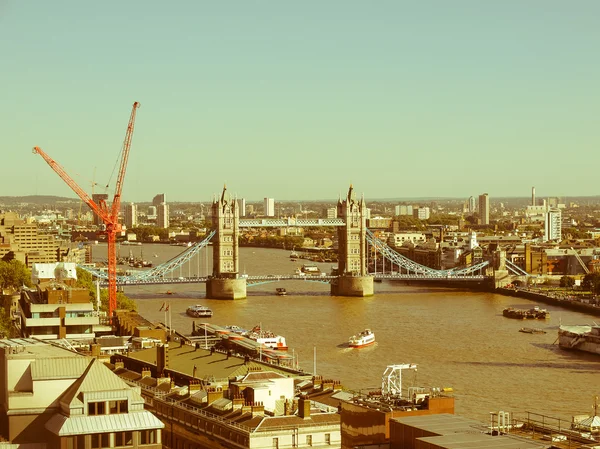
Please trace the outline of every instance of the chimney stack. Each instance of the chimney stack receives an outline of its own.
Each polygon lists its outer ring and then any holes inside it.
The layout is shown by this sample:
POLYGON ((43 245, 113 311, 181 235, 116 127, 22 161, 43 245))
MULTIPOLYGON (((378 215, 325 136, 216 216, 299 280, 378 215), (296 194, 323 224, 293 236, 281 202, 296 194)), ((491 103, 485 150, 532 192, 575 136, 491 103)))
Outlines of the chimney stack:
POLYGON ((532 204, 530 205, 534 206, 536 205, 535 196, 535 187, 532 187, 532 204))

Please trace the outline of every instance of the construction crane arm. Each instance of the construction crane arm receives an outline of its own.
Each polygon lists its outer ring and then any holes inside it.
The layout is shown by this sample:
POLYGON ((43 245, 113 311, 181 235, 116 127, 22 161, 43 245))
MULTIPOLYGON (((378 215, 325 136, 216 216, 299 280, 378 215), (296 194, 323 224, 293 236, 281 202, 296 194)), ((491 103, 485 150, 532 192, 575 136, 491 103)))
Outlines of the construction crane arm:
POLYGON ((136 111, 140 106, 139 102, 134 102, 133 105, 130 118, 127 129, 125 138, 123 144, 121 158, 120 168, 117 180, 113 202, 112 204, 111 215, 113 222, 117 222, 121 201, 121 193, 126 170, 130 147, 133 135, 135 121, 136 111))
POLYGON ((39 147, 33 147, 33 154, 39 154, 48 164, 71 188, 104 222, 109 222, 110 218, 106 212, 88 196, 88 195, 65 171, 62 167, 39 147))

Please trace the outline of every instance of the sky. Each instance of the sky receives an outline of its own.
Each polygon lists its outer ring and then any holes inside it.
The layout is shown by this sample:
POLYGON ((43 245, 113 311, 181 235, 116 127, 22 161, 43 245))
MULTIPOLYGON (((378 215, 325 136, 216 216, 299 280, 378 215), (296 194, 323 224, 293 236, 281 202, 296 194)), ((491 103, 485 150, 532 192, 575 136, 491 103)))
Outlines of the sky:
POLYGON ((600 1, 529 0, 317 1, 105 1, 101 2, 0 0, 0 196, 43 195, 76 196, 32 148, 40 145, 87 193, 114 193, 120 154, 133 102, 140 101, 123 190, 123 201, 150 201, 156 193, 166 193, 168 201, 208 201, 226 185, 229 191, 248 200, 315 200, 336 198, 351 185, 367 199, 426 197, 467 197, 485 192, 493 196, 529 196, 533 185, 538 197, 597 195, 600 154, 600 1))

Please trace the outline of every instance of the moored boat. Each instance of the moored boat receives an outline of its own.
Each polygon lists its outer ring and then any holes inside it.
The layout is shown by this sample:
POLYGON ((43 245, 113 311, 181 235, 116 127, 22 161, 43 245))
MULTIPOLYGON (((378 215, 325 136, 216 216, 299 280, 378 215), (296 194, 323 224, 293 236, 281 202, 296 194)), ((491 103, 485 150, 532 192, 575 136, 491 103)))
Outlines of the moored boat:
POLYGON ((248 338, 262 344, 267 347, 272 349, 281 350, 287 350, 288 348, 286 342, 285 337, 277 335, 270 331, 262 329, 261 325, 256 326, 250 331, 244 335, 248 338))
POLYGON ((279 296, 286 296, 287 294, 287 292, 285 288, 276 288, 276 294, 279 296))
POLYGON ((508 307, 503 310, 503 316, 506 317, 516 319, 546 319, 550 318, 550 312, 545 309, 540 309, 537 305, 533 308, 529 309, 517 309, 512 307, 508 307))
POLYGON ((560 325, 558 332, 558 344, 560 348, 567 349, 573 349, 600 355, 600 325, 560 325))
POLYGON ((186 311, 187 315, 197 318, 202 317, 212 317, 213 313, 211 309, 205 306, 199 305, 193 305, 189 307, 188 307, 186 311))
POLYGON ((375 343, 375 335, 370 329, 366 329, 361 332, 357 334, 350 337, 349 340, 349 346, 353 348, 360 348, 364 347, 369 346, 375 343))

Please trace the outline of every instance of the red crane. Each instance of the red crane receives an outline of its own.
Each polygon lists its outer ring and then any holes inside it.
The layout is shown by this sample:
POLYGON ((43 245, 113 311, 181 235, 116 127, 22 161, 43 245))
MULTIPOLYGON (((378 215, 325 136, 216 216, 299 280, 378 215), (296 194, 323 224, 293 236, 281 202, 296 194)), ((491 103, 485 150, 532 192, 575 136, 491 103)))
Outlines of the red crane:
POLYGON ((117 306, 116 264, 117 266, 116 251, 116 234, 121 231, 121 226, 118 219, 121 201, 121 195, 123 184, 135 123, 136 111, 139 106, 139 102, 134 102, 131 113, 122 149, 120 168, 117 180, 114 197, 110 210, 104 200, 100 200, 98 204, 92 200, 89 196, 65 171, 58 163, 51 158, 39 147, 33 147, 33 154, 39 154, 48 164, 94 212, 102 221, 106 227, 106 231, 108 247, 108 291, 109 295, 108 308, 108 315, 110 320, 117 306))

